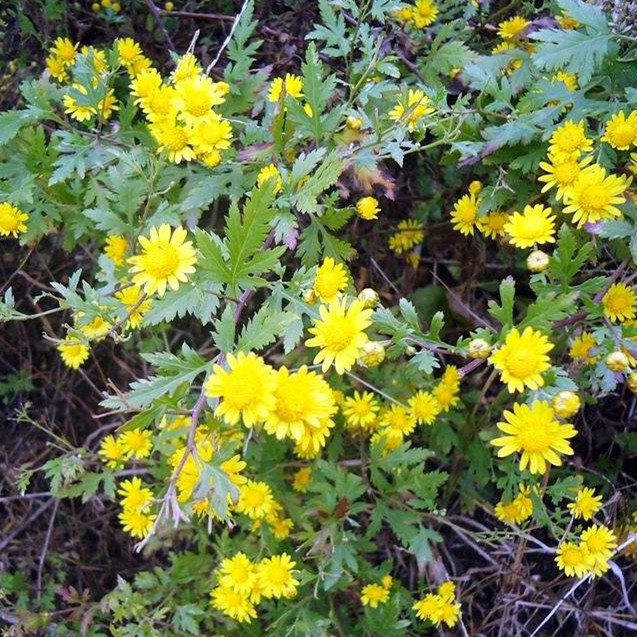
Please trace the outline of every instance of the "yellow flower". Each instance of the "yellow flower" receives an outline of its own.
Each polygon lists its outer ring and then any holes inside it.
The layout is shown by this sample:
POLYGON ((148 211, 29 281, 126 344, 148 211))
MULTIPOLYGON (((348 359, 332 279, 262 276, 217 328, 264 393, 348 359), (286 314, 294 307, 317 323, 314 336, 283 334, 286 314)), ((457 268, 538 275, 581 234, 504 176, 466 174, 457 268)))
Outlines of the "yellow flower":
POLYGON ((531 247, 536 244, 551 243, 555 243, 555 215, 553 215, 550 207, 545 207, 541 204, 532 206, 526 205, 521 215, 519 212, 514 212, 510 217, 504 228, 505 233, 510 237, 509 243, 519 248, 526 248, 531 247))
POLYGON ((520 16, 515 16, 507 20, 500 22, 498 26, 498 35, 504 40, 510 40, 517 39, 526 28, 530 25, 529 21, 520 16))
POLYGON ((81 324, 84 319, 84 313, 78 313, 75 319, 79 319, 80 323, 76 326, 79 331, 90 340, 101 340, 107 334, 110 329, 110 323, 98 315, 88 322, 81 324))
POLYGON ((290 534, 290 532, 293 527, 293 521, 289 518, 278 517, 274 519, 269 521, 273 533, 275 538, 279 540, 286 539, 290 534))
POLYGON ((614 115, 606 123, 605 132, 600 141, 607 142, 614 148, 618 150, 627 150, 632 146, 637 144, 637 111, 633 111, 626 117, 623 111, 614 115))
POLYGON ((120 521, 125 532, 129 533, 130 535, 141 539, 147 537, 152 528, 157 515, 129 509, 124 509, 119 515, 120 521))
POLYGON ((387 450, 393 450, 401 444, 406 436, 414 431, 416 424, 416 420, 411 410, 401 405, 392 404, 392 406, 380 414, 379 419, 379 429, 372 438, 372 443, 382 439, 387 450))
POLYGON ((401 98, 389 113, 389 117, 396 122, 400 121, 407 124, 409 131, 414 131, 419 125, 422 118, 434 112, 434 108, 430 106, 430 98, 426 96, 422 90, 409 89, 406 102, 401 98))
POLYGON ((580 24, 579 22, 567 14, 565 13, 560 14, 562 15, 556 16, 556 20, 562 28, 567 30, 572 29, 576 29, 580 24))
POLYGON ((473 195, 465 195, 454 204, 454 208, 451 214, 451 219, 454 229, 459 231, 464 235, 473 235, 475 227, 478 223, 478 202, 473 195))
POLYGON ((126 510, 141 512, 147 510, 153 499, 152 491, 146 486, 138 476, 127 480, 123 480, 120 484, 117 492, 122 498, 121 503, 122 507, 126 510))
MULTIPOLYGON (((94 106, 78 104, 76 100, 72 95, 67 93, 62 98, 63 105, 65 106, 65 112, 78 121, 83 122, 88 120, 96 114, 94 106)), ((73 83, 72 88, 74 89, 83 95, 87 95, 88 93, 87 89, 79 83, 73 83)))
POLYGON ((130 84, 130 93, 136 98, 134 103, 143 107, 147 101, 162 85, 162 79, 160 74, 155 68, 149 68, 137 74, 130 84))
POLYGON ((412 608, 416 611, 416 615, 419 619, 424 620, 430 619, 436 613, 441 600, 440 596, 430 593, 413 604, 412 608))
POLYGON ((441 406, 433 395, 429 392, 419 391, 410 398, 408 402, 410 408, 415 419, 418 424, 422 424, 431 425, 441 410, 441 406))
POLYGON ((211 112, 209 116, 195 125, 192 131, 191 142, 194 146, 197 153, 202 154, 209 153, 216 150, 223 150, 229 148, 232 137, 232 127, 230 122, 220 117, 217 113, 211 112))
POLYGON ((459 401, 460 381, 460 376, 456 366, 448 365, 438 385, 434 389, 432 393, 437 402, 442 412, 448 411, 452 407, 456 405, 459 401))
POLYGON ((560 161, 549 155, 549 162, 540 162, 539 166, 547 173, 537 178, 539 182, 545 182, 541 192, 543 193, 548 191, 552 188, 557 188, 556 199, 559 201, 563 199, 566 188, 570 187, 578 176, 583 168, 589 164, 593 159, 591 155, 580 161, 576 158, 570 158, 560 161))
POLYGON ((554 85, 555 82, 562 82, 570 93, 578 89, 578 80, 576 75, 567 73, 563 71, 559 71, 551 77, 551 81, 554 85))
POLYGON ((367 196, 357 200, 355 207, 356 212, 359 217, 365 220, 373 220, 378 218, 378 214, 380 211, 378 200, 371 196, 367 196))
POLYGON ((564 198, 565 207, 563 213, 573 214, 573 220, 580 228, 586 223, 595 223, 599 221, 621 216, 621 212, 615 205, 625 203, 624 191, 631 182, 631 178, 613 175, 606 176, 605 168, 597 164, 592 164, 581 171, 570 187, 565 189, 564 198))
POLYGON ((436 20, 439 10, 436 4, 431 0, 416 0, 412 10, 411 20, 416 28, 422 29, 432 24, 436 20))
POLYGON ((460 615, 461 605, 454 602, 453 597, 444 597, 441 595, 435 595, 430 593, 420 600, 414 603, 412 607, 416 612, 416 616, 420 619, 430 621, 437 626, 444 622, 447 626, 452 627, 458 622, 460 615))
POLYGON ((570 159, 576 159, 584 152, 590 152, 592 149, 592 141, 586 137, 585 130, 585 125, 583 121, 576 123, 570 120, 568 120, 557 128, 553 133, 550 139, 549 153, 556 161, 564 161, 570 159))
POLYGON ((134 329, 140 327, 144 314, 150 309, 152 304, 150 300, 146 299, 140 303, 143 292, 139 286, 131 285, 116 293, 115 296, 122 304, 129 315, 127 321, 126 326, 134 329))
POLYGON ((573 451, 568 440, 578 433, 571 424, 562 424, 557 421, 549 403, 544 401, 535 401, 530 407, 525 404, 514 403, 512 411, 504 411, 505 422, 498 422, 497 427, 506 435, 492 440, 491 444, 500 448, 497 456, 501 458, 520 452, 520 470, 524 470, 528 467, 532 474, 545 473, 547 463, 561 467, 562 461, 559 454, 572 455, 573 451))
POLYGON ((438 588, 438 595, 442 598, 446 600, 451 600, 455 599, 456 586, 454 582, 449 580, 442 583, 438 588))
POLYGON ((211 113, 213 107, 222 104, 225 100, 224 86, 220 86, 207 76, 195 75, 195 76, 183 79, 175 84, 176 93, 173 102, 174 106, 179 110, 180 116, 186 124, 193 125, 205 120, 211 113))
POLYGON ((613 554, 617 547, 617 537, 613 531, 607 527, 602 525, 593 525, 584 531, 581 536, 581 542, 586 546, 593 561, 593 565, 591 569, 594 574, 599 576, 609 569, 608 560, 613 554))
POLYGON ((140 236, 138 240, 142 250, 142 254, 131 257, 127 261, 132 266, 133 282, 143 288, 148 295, 156 292, 162 298, 168 285, 172 290, 178 290, 180 282, 188 282, 188 275, 195 272, 194 264, 197 260, 195 251, 190 241, 185 241, 188 232, 183 227, 178 227, 171 231, 171 227, 167 224, 151 228, 149 237, 140 236))
POLYGON ((569 355, 575 360, 581 360, 588 364, 592 364, 597 360, 598 356, 592 353, 593 349, 597 346, 596 340, 592 334, 585 332, 583 332, 574 339, 569 351, 569 355))
POLYGON ((51 55, 59 59, 66 65, 70 65, 74 62, 78 45, 79 44, 74 44, 67 38, 57 37, 51 50, 51 55))
POLYGON ((364 606, 368 606, 372 608, 377 608, 379 604, 385 603, 389 598, 389 591, 384 587, 375 583, 373 584, 368 584, 364 586, 361 592, 361 601, 364 606))
POLYGON ((372 309, 365 309, 362 303, 357 299, 353 300, 348 308, 348 299, 343 297, 319 308, 320 319, 314 321, 314 326, 308 330, 314 336, 306 341, 306 346, 320 348, 314 359, 314 364, 322 363, 322 369, 324 373, 333 365, 338 374, 342 374, 353 367, 362 348, 369 339, 364 330, 371 325, 372 309))
POLYGON ((495 510, 495 514, 498 519, 503 522, 510 525, 515 524, 519 524, 529 518, 533 512, 533 503, 530 497, 530 490, 523 485, 519 485, 520 492, 512 501, 508 502, 501 501, 497 503, 495 510))
POLYGON ((69 367, 73 369, 78 369, 85 361, 89 355, 89 346, 85 343, 72 336, 67 336, 64 341, 58 344, 57 348, 61 356, 64 363, 69 367))
POLYGON ((102 441, 98 453, 108 468, 114 469, 120 466, 126 458, 126 452, 119 438, 116 438, 112 435, 107 435, 102 441))
POLYGON ((296 443, 295 451, 299 456, 307 459, 315 457, 325 445, 330 433, 330 429, 334 427, 334 421, 331 419, 321 420, 318 427, 305 427, 302 437, 296 443))
POLYGON ((119 438, 126 454, 128 458, 146 458, 150 456, 152 449, 151 430, 132 429, 123 433, 119 438))
POLYGON ((347 269, 340 263, 336 264, 333 258, 327 256, 321 265, 317 270, 313 286, 313 289, 317 297, 324 303, 329 303, 337 299, 338 295, 347 287, 348 277, 347 269))
POLYGON ((469 194, 477 197, 483 189, 483 185, 481 181, 477 180, 473 180, 469 185, 468 190, 469 190, 469 194))
POLYGON ((369 430, 375 425, 380 406, 374 394, 370 392, 361 392, 355 391, 353 397, 346 398, 344 403, 343 410, 346 425, 349 429, 356 430, 360 429, 369 430))
POLYGON ((270 487, 265 483, 251 480, 247 480, 245 484, 240 487, 240 492, 238 501, 236 505, 236 509, 239 513, 243 513, 252 519, 258 519, 263 518, 270 514, 273 510, 275 503, 270 487))
POLYGON ((257 567, 257 571, 263 597, 268 598, 293 598, 296 594, 299 581, 295 579, 293 574, 296 563, 292 560, 288 554, 284 553, 262 560, 257 567))
POLYGON ((477 227, 486 237, 495 238, 504 234, 504 229, 505 225, 509 219, 509 213, 496 211, 488 213, 477 219, 477 227))
POLYGON ((271 179, 275 179, 274 194, 278 193, 282 188, 283 184, 281 175, 277 167, 271 163, 260 170, 257 176, 257 183, 258 187, 261 187, 271 179))
POLYGON ((550 360, 547 354, 553 348, 553 344, 549 342, 546 336, 528 326, 521 334, 515 327, 507 335, 503 346, 496 350, 488 360, 500 371, 502 382, 506 383, 510 393, 517 391, 523 391, 525 387, 537 389, 545 384, 541 373, 550 368, 550 360))
POLYGON ((141 46, 131 38, 123 38, 115 40, 115 46, 120 62, 125 66, 132 65, 142 54, 141 46))
POLYGON ((0 202, 0 236, 13 236, 15 239, 21 233, 26 232, 27 228, 25 223, 28 219, 28 215, 15 206, 7 202, 0 202))
POLYGON ((598 512, 601 508, 602 495, 595 495, 595 489, 583 487, 577 493, 574 502, 568 504, 567 508, 576 519, 581 518, 584 520, 590 520, 596 512, 598 512))
POLYGON ((299 98, 303 96, 303 82, 302 78, 293 74, 287 73, 284 79, 280 77, 275 78, 272 82, 268 94, 268 100, 271 102, 278 102, 284 90, 286 95, 294 98, 299 98))
POLYGON ((66 71, 67 65, 64 61, 59 58, 55 56, 51 55, 46 58, 46 66, 48 71, 51 76, 59 82, 63 82, 67 80, 68 76, 66 71))
POLYGON ((218 569, 218 580, 221 586, 228 587, 245 596, 249 595, 256 579, 256 567, 243 552, 239 552, 232 557, 222 560, 218 569))
POLYGON ((171 75, 172 80, 176 84, 184 80, 192 78, 202 73, 202 69, 195 57, 192 53, 186 53, 178 61, 175 69, 171 75))
POLYGON ((628 319, 634 319, 636 315, 635 309, 637 305, 637 296, 633 288, 621 282, 612 285, 605 294, 602 300, 605 315, 613 322, 622 322, 628 319))
POLYGON ((424 233, 421 223, 414 219, 407 219, 398 223, 398 231, 389 239, 389 246, 396 254, 401 254, 422 242, 424 238, 424 233))
POLYGON ((299 442, 306 433, 306 428, 319 429, 324 421, 330 419, 337 410, 331 389, 326 381, 316 373, 308 370, 306 366, 302 366, 297 372, 290 373, 287 368, 283 367, 276 372, 276 386, 274 390, 275 404, 265 420, 265 431, 281 439, 287 436, 299 442))
POLYGON ((251 620, 257 616, 255 607, 248 597, 240 593, 233 588, 228 586, 217 586, 211 592, 211 605, 216 609, 240 623, 251 623, 251 620))
POLYGON ((303 467, 294 474, 293 485, 294 490, 303 493, 307 492, 307 488, 312 480, 312 471, 311 467, 303 467))
POLYGON ((219 398, 220 402, 215 411, 216 416, 222 418, 229 424, 236 424, 241 417, 247 428, 266 421, 276 404, 274 393, 277 383, 274 371, 263 359, 252 352, 247 353, 239 352, 236 356, 230 353, 227 356, 228 371, 219 365, 215 365, 209 379, 205 382, 205 390, 208 397, 219 398))
POLYGON ((584 577, 594 567, 594 561, 585 543, 576 544, 572 542, 564 542, 558 547, 555 561, 559 569, 564 572, 567 576, 574 576, 580 578, 584 577))
POLYGON ((177 122, 175 118, 166 113, 166 116, 152 123, 150 127, 150 132, 158 143, 157 153, 166 152, 169 161, 177 164, 184 160, 188 161, 194 159, 196 155, 192 146, 193 142, 192 137, 192 130, 183 126, 177 122))
POLYGON ((106 238, 106 240, 104 252, 117 267, 123 264, 125 255, 128 249, 128 243, 126 238, 120 235, 111 235, 106 238))

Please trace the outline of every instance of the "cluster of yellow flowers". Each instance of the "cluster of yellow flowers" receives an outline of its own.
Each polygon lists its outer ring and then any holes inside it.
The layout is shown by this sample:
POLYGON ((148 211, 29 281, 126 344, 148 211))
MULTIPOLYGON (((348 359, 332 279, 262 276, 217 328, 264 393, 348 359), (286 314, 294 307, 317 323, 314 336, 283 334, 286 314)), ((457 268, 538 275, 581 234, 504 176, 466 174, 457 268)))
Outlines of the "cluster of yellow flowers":
POLYGON ((147 536, 150 532, 157 515, 149 511, 153 502, 153 494, 150 488, 145 485, 139 477, 134 477, 121 482, 117 493, 121 496, 121 505, 123 510, 119 515, 120 521, 124 530, 134 537, 142 539, 147 536))
POLYGON ((437 594, 431 593, 426 595, 421 599, 414 603, 413 608, 418 618, 422 620, 427 620, 438 626, 443 623, 450 627, 455 626, 460 619, 461 611, 461 604, 455 601, 455 584, 451 581, 446 581, 439 586, 437 594))
POLYGON ((613 531, 606 526, 594 524, 580 534, 579 541, 563 541, 558 547, 555 561, 559 569, 563 571, 567 576, 574 576, 580 578, 588 576, 600 576, 609 569, 608 561, 617 547, 617 537, 613 531))
POLYGON ((380 584, 372 583, 364 586, 361 591, 361 601, 364 606, 368 606, 372 608, 377 608, 379 604, 383 604, 389 600, 390 590, 393 584, 393 579, 391 575, 386 575, 382 577, 380 584))
MULTIPOLYGON (((158 152, 165 152, 169 161, 176 163, 198 159, 208 166, 217 166, 221 160, 221 151, 229 148, 232 137, 232 128, 230 122, 217 113, 214 108, 224 103, 230 87, 224 82, 214 82, 206 75, 193 54, 187 53, 178 60, 176 67, 168 79, 163 79, 157 70, 149 68, 137 74, 131 82, 131 93, 144 113, 150 130, 158 145, 158 152)), ((135 59, 131 48, 127 59, 134 63, 135 59)), ((136 54, 141 55, 141 50, 136 54)))
POLYGON ((288 599, 296 596, 299 582, 294 576, 296 563, 285 553, 253 562, 243 553, 237 553, 231 558, 223 559, 217 570, 217 586, 210 591, 211 603, 214 608, 241 623, 250 623, 257 615, 255 606, 265 599, 288 599))
POLYGON ((439 7, 431 0, 417 0, 413 5, 405 5, 395 11, 394 17, 405 25, 409 25, 421 30, 434 23, 439 13, 439 7))

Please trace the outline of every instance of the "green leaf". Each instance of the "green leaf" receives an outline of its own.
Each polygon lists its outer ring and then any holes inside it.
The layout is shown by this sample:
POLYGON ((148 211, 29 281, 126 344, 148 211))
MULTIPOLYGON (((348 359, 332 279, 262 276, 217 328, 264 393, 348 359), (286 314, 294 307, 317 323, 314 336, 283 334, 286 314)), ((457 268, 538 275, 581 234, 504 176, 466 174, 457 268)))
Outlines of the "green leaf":
POLYGON ((320 194, 336 183, 345 166, 344 162, 338 155, 338 151, 335 150, 328 155, 301 189, 292 195, 292 200, 293 204, 300 212, 311 213, 315 213, 319 211, 320 207, 317 201, 320 194))
POLYGON ((150 310, 143 315, 143 326, 152 326, 164 322, 170 322, 177 318, 182 318, 188 314, 195 316, 204 324, 211 322, 213 316, 219 306, 219 298, 220 286, 209 283, 199 283, 195 284, 181 284, 177 291, 168 290, 162 298, 153 299, 150 310))
POLYGON ((215 321, 215 328, 212 334, 213 340, 218 349, 222 352, 232 352, 235 348, 234 344, 236 323, 234 316, 234 309, 229 303, 225 308, 219 320, 215 321))
POLYGON ((18 134, 21 129, 26 126, 34 123, 39 119, 37 110, 30 110, 16 110, 0 113, 0 146, 5 144, 18 134))
POLYGON ((243 328, 237 342, 237 349, 248 351, 259 350, 275 341, 278 336, 284 334, 288 326, 297 320, 296 314, 286 312, 274 311, 268 305, 264 305, 258 311, 243 328))
POLYGON ((348 54, 350 47, 350 40, 346 35, 346 27, 345 20, 342 10, 337 14, 328 0, 319 0, 319 10, 323 24, 319 24, 315 26, 314 30, 306 35, 307 40, 324 40, 325 46, 320 47, 323 53, 331 57, 342 57, 348 54))
POLYGON ((577 297, 576 293, 562 295, 548 294, 538 299, 528 307, 525 319, 520 323, 519 328, 521 330, 528 326, 544 331, 550 331, 553 322, 566 318, 571 313, 574 311, 576 305, 575 301, 577 297))
POLYGON ((514 296, 515 298, 515 283, 512 277, 508 276, 502 281, 499 289, 500 291, 501 305, 498 305, 495 301, 491 300, 488 305, 490 314, 499 322, 505 330, 513 326, 514 296))

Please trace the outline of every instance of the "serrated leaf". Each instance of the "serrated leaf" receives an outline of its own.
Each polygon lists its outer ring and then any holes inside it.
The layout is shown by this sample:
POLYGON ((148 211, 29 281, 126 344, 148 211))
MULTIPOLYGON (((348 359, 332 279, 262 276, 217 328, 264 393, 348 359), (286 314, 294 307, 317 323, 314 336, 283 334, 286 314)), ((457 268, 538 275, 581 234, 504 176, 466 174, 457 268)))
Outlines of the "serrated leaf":
POLYGON ((297 319, 296 315, 288 312, 274 311, 267 305, 259 309, 259 310, 244 327, 237 341, 237 349, 248 351, 259 350, 275 341, 278 336, 285 333, 286 327, 297 319))
POLYGON ((489 303, 489 312, 495 319, 499 321, 503 328, 507 329, 512 327, 513 323, 514 300, 515 294, 515 283, 512 277, 508 276, 502 281, 499 288, 501 303, 499 306, 493 299, 489 303))

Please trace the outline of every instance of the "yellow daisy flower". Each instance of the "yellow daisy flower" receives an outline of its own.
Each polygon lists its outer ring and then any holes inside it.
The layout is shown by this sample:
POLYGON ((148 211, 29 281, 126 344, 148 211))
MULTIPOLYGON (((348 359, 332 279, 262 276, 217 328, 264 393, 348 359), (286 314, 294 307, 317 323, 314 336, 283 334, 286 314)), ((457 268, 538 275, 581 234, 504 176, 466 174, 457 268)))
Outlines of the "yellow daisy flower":
POLYGON ((217 586, 211 592, 211 605, 216 609, 240 623, 250 623, 257 615, 255 607, 248 597, 240 593, 232 587, 224 586, 217 586))
POLYGON ((421 244, 424 238, 424 233, 421 223, 414 219, 409 219, 398 222, 397 231, 389 240, 389 248, 398 254, 402 254, 416 245, 421 244))
POLYGON ((412 413, 418 424, 422 424, 431 425, 441 411, 441 407, 436 398, 430 392, 420 391, 407 400, 412 413))
POLYGON ((576 495, 575 500, 567 505, 567 508, 576 519, 581 518, 584 520, 589 520, 601 509, 602 495, 596 495, 594 489, 584 487, 579 489, 576 495))
POLYGON ((195 75, 195 76, 183 79, 175 84, 176 93, 172 104, 178 109, 180 116, 186 124, 194 125, 206 119, 212 113, 212 108, 225 102, 225 88, 220 86, 207 76, 195 75))
POLYGON ((372 310, 364 308, 363 303, 357 299, 353 300, 348 307, 348 299, 343 297, 319 308, 320 319, 314 321, 314 326, 308 330, 314 336, 305 342, 306 346, 320 348, 314 359, 314 364, 322 363, 323 373, 333 366, 338 374, 342 374, 353 367, 362 348, 369 339, 364 330, 371 325, 371 318, 372 310))
POLYGON ((504 229, 505 225, 509 219, 509 213, 496 211, 488 213, 477 219, 477 227, 486 237, 495 238, 504 234, 504 229))
POLYGON ((278 77, 273 80, 268 91, 268 100, 273 103, 278 102, 284 90, 286 95, 295 98, 303 97, 303 79, 296 75, 287 73, 285 78, 278 77))
POLYGON ((55 41, 51 51, 51 55, 57 58, 67 65, 71 65, 75 60, 76 52, 79 44, 73 44, 70 39, 66 38, 58 37, 55 41))
POLYGON ((598 576, 607 571, 609 567, 608 560, 613 554, 617 547, 617 537, 613 531, 607 527, 602 525, 593 525, 584 531, 581 536, 581 542, 586 546, 593 561, 592 572, 598 576))
POLYGON ((624 192, 633 179, 622 176, 611 175, 607 176, 604 168, 597 164, 593 164, 580 171, 572 185, 566 188, 564 194, 564 202, 566 206, 562 212, 573 215, 573 220, 580 228, 586 223, 595 223, 599 221, 621 216, 621 211, 615 206, 625 203, 624 192))
POLYGON ((371 196, 367 196, 358 200, 355 206, 356 214, 361 218, 365 220, 373 220, 378 218, 378 214, 380 211, 378 200, 371 196))
POLYGON ((297 492, 302 493, 307 492, 307 489, 312 480, 312 471, 311 467, 303 467, 297 471, 294 475, 293 482, 293 487, 297 492))
POLYGON ((104 252, 117 267, 123 264, 125 260, 125 256, 128 249, 128 241, 124 236, 118 235, 109 235, 106 239, 104 252))
POLYGON ((541 374, 550 368, 550 360, 547 354, 553 348, 553 344, 549 342, 546 336, 530 327, 526 327, 522 334, 515 327, 507 335, 503 346, 496 350, 491 356, 489 360, 500 373, 502 382, 506 383, 510 393, 517 391, 524 391, 525 386, 535 390, 545 384, 541 374))
POLYGON ((604 135, 601 137, 601 141, 607 142, 614 148, 618 150, 627 150, 632 146, 637 144, 637 111, 633 111, 626 117, 623 111, 614 115, 606 123, 604 135))
MULTIPOLYGON (((183 160, 188 161, 194 159, 196 155, 193 148, 192 130, 183 126, 172 116, 170 112, 166 112, 165 115, 153 122, 149 128, 158 145, 157 152, 161 153, 165 151, 170 162, 179 164, 183 160)), ((164 106, 168 109, 168 104, 164 106)), ((158 90, 156 94, 160 94, 158 90)))
POLYGON ((119 439, 128 458, 136 458, 140 459, 149 457, 152 451, 152 434, 150 430, 133 429, 123 432, 119 439))
POLYGON ((294 576, 294 568, 296 564, 288 554, 285 553, 262 560, 257 566, 257 574, 260 582, 262 596, 268 599, 274 598, 275 599, 283 598, 290 599, 296 595, 299 582, 294 576))
POLYGON ((478 215, 478 201, 474 195, 465 195, 454 204, 453 212, 451 214, 451 219, 454 229, 465 235, 473 235, 475 227, 479 224, 478 215))
POLYGON ((379 604, 385 603, 389 598, 389 590, 383 586, 373 583, 371 584, 366 584, 361 591, 361 601, 364 606, 368 606, 372 608, 377 608, 379 604))
POLYGON ((140 303, 140 300, 143 294, 143 290, 138 285, 131 285, 117 292, 115 296, 122 304, 129 315, 127 321, 126 326, 134 329, 140 327, 144 314, 150 310, 152 303, 150 299, 146 299, 140 303))
POLYGON ((527 205, 521 214, 515 211, 510 217, 504 228, 505 233, 510 237, 509 243, 519 248, 527 248, 537 244, 550 243, 555 243, 555 215, 553 215, 550 207, 544 207, 541 203, 533 206, 527 205))
POLYGON ((374 394, 370 392, 362 392, 355 391, 353 396, 345 399, 343 407, 343 414, 345 417, 346 426, 350 429, 355 431, 360 429, 369 430, 373 428, 377 421, 377 416, 380 409, 380 406, 374 394))
POLYGON ((559 569, 569 576, 581 578, 587 575, 594 565, 594 561, 585 543, 576 544, 572 542, 564 542, 558 547, 555 561, 559 569))
POLYGON ((604 310, 604 315, 614 322, 622 322, 628 319, 634 319, 636 315, 637 296, 633 288, 621 282, 612 284, 602 299, 602 303, 604 310))
POLYGON ((538 181, 544 182, 542 193, 549 191, 553 188, 557 188, 556 198, 559 201, 563 200, 565 189, 571 186, 580 173, 582 169, 593 161, 593 157, 589 156, 579 161, 575 158, 569 158, 562 161, 558 161, 553 157, 549 155, 549 162, 540 162, 539 166, 547 173, 538 177, 538 181))
POLYGON ((187 232, 184 228, 178 227, 171 231, 171 227, 166 223, 158 227, 151 228, 149 237, 140 236, 138 240, 142 250, 141 254, 129 258, 128 263, 132 266, 133 282, 143 288, 148 295, 157 292, 161 298, 164 294, 168 286, 173 290, 178 290, 180 282, 188 281, 188 275, 195 272, 194 264, 198 261, 191 242, 186 240, 187 232))
POLYGON ((389 113, 390 119, 397 122, 406 123, 409 131, 413 131, 420 125, 422 118, 434 112, 434 108, 430 106, 430 100, 422 90, 409 89, 406 102, 401 98, 389 113))
POLYGON ((586 137, 584 120, 576 123, 568 119, 554 131, 549 142, 549 153, 556 161, 564 161, 570 159, 577 159, 581 154, 592 150, 592 141, 586 137))
POLYGON ((415 27, 419 29, 422 29, 432 24, 436 20, 439 10, 436 4, 431 0, 417 0, 413 6, 411 16, 411 20, 415 27))
POLYGON ((143 539, 149 535, 157 515, 149 513, 128 509, 124 509, 119 515, 119 519, 125 532, 129 533, 133 537, 143 539))
POLYGON ((222 560, 217 571, 218 576, 218 580, 221 586, 229 587, 246 596, 250 594, 256 579, 256 567, 243 552, 239 552, 231 558, 227 558, 222 560))
POLYGON ((283 181, 280 172, 276 166, 271 163, 260 170, 257 176, 257 183, 258 187, 262 187, 267 182, 271 179, 275 179, 274 193, 277 194, 283 188, 283 181))
POLYGON ((121 481, 117 494, 122 497, 121 504, 124 509, 139 512, 147 510, 153 499, 153 493, 142 481, 138 476, 133 478, 121 481))
POLYGON ((585 332, 583 332, 574 339, 569 351, 569 356, 575 360, 581 360, 588 364, 592 364, 597 360, 598 356, 592 353, 593 349, 597 346, 596 340, 592 334, 585 332))
POLYGON ((340 263, 336 264, 333 258, 327 256, 321 265, 317 270, 313 286, 314 294, 324 303, 329 303, 337 299, 338 295, 347 287, 348 277, 347 269, 340 263))
POLYGON ((98 454, 107 467, 114 469, 122 465, 126 457, 126 451, 119 438, 117 438, 112 435, 107 435, 100 444, 98 454))
POLYGON ((62 359, 65 364, 72 369, 78 369, 85 362, 89 355, 90 350, 88 345, 85 343, 72 336, 67 336, 64 341, 63 341, 57 345, 57 349, 60 353, 62 359))
POLYGON ((521 34, 530 24, 530 22, 521 16, 515 16, 507 20, 500 22, 498 26, 498 35, 504 40, 513 40, 518 38, 521 34))
POLYGON ((5 202, 0 202, 0 236, 10 236, 17 238, 20 233, 26 232, 27 228, 25 223, 28 219, 28 215, 12 204, 5 202))
POLYGON ((574 452, 568 440, 578 433, 571 424, 563 424, 556 420, 555 415, 549 403, 545 401, 535 401, 531 406, 524 404, 514 403, 512 412, 504 410, 505 421, 497 423, 497 427, 506 435, 492 440, 491 444, 500 448, 498 452, 498 457, 502 458, 516 453, 520 454, 520 470, 524 470, 528 467, 532 474, 544 474, 548 463, 557 466, 561 466, 562 462, 559 454, 572 455, 574 452))
POLYGON ((237 424, 240 418, 248 428, 260 423, 265 422, 276 405, 276 399, 274 393, 277 385, 277 381, 274 370, 264 362, 262 358, 251 352, 247 353, 239 352, 236 356, 230 353, 227 356, 227 370, 219 365, 215 365, 209 378, 205 384, 206 396, 220 399, 215 412, 216 416, 222 418, 229 424, 237 424))

